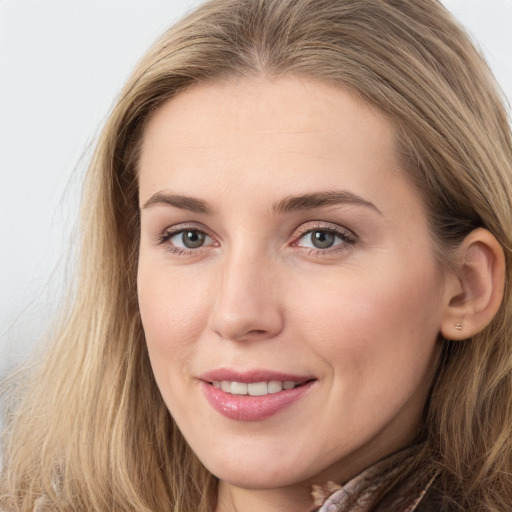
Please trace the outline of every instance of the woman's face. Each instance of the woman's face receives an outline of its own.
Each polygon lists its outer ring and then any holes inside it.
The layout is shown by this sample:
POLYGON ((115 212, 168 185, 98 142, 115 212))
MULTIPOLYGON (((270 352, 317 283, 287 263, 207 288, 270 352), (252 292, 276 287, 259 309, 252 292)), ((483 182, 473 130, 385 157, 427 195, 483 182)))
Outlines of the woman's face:
POLYGON ((151 117, 145 133, 140 163, 141 238, 138 277, 139 304, 153 371, 164 400, 191 447, 210 471, 232 485, 259 490, 324 479, 343 481, 380 458, 411 442, 416 435, 439 355, 438 334, 447 303, 446 276, 434 256, 421 198, 405 178, 397 157, 395 132, 386 118, 342 89, 312 81, 289 78, 272 81, 261 79, 196 86, 162 105, 151 117))

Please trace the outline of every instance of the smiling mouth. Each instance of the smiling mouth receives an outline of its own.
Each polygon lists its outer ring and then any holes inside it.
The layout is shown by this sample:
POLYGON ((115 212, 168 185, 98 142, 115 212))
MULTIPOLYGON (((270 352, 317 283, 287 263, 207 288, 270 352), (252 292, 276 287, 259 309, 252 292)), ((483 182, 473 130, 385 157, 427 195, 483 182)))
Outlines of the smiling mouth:
POLYGON ((303 376, 256 370, 247 372, 240 372, 229 370, 219 369, 200 376, 201 387, 209 404, 219 413, 231 420, 242 421, 262 421, 282 411, 299 400, 309 392, 318 379, 312 376, 303 376))
POLYGON ((265 396, 265 395, 278 393, 284 390, 290 390, 303 385, 311 381, 309 380, 301 382, 293 381, 279 381, 275 380, 249 383, 223 380, 224 381, 213 381, 209 384, 227 393, 235 395, 265 396))

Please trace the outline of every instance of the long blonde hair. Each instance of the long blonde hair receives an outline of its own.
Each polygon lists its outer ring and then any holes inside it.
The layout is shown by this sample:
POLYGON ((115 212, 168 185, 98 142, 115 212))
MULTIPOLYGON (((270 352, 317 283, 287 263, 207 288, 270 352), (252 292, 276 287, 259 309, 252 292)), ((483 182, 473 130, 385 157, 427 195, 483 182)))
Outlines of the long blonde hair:
POLYGON ((198 83, 245 75, 297 75, 333 83, 352 91, 387 115, 395 124, 401 143, 401 155, 412 180, 421 192, 430 215, 431 230, 440 259, 448 263, 450 251, 477 225, 491 230, 505 250, 507 266, 504 302, 492 323, 473 339, 457 343, 445 341, 443 358, 427 408, 423 432, 426 443, 420 457, 440 468, 439 488, 446 496, 451 495, 463 510, 506 512, 512 501, 512 147, 508 116, 489 69, 462 30, 437 0, 210 0, 163 35, 143 58, 126 85, 102 133, 86 179, 83 196, 79 273, 46 355, 18 389, 15 406, 9 411, 0 498, 1 510, 29 511, 39 509, 70 511, 135 511, 211 512, 215 508, 217 483, 191 452, 166 409, 152 375, 137 306, 136 289, 138 234, 137 160, 147 117, 165 100, 198 83))

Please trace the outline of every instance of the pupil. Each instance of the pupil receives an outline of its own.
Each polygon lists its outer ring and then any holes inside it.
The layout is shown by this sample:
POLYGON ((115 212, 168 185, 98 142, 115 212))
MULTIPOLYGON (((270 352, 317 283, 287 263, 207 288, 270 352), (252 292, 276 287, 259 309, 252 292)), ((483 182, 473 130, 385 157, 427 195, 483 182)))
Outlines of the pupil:
POLYGON ((312 244, 317 248, 324 249, 333 246, 335 239, 335 235, 332 233, 324 231, 314 231, 311 235, 312 244))
POLYGON ((190 248, 197 248, 203 245, 205 236, 204 234, 196 231, 185 231, 182 236, 182 240, 185 247, 190 248))

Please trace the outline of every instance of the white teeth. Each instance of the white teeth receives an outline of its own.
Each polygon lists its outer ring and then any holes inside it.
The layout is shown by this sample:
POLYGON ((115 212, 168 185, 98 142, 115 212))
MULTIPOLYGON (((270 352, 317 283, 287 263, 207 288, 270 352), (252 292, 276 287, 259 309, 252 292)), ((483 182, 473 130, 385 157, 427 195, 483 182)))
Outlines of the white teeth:
POLYGON ((268 387, 266 382, 259 382, 257 383, 249 383, 248 386, 248 394, 252 396, 262 396, 268 394, 268 387))
POLYGON ((276 393, 282 391, 283 387, 282 383, 279 381, 270 381, 268 384, 268 393, 276 393))
POLYGON ((243 395, 247 395, 248 389, 248 384, 246 383, 232 382, 231 385, 231 394, 243 395))
POLYGON ((277 393, 283 390, 287 390, 294 389, 298 384, 294 381, 276 381, 249 383, 250 384, 233 381, 213 381, 212 383, 214 387, 227 393, 240 395, 263 396, 269 394, 277 393))

